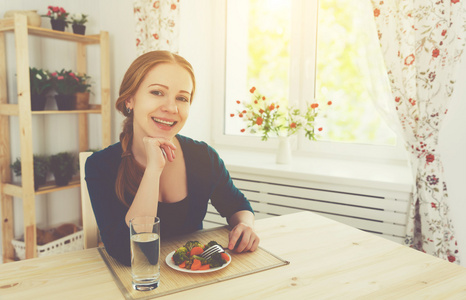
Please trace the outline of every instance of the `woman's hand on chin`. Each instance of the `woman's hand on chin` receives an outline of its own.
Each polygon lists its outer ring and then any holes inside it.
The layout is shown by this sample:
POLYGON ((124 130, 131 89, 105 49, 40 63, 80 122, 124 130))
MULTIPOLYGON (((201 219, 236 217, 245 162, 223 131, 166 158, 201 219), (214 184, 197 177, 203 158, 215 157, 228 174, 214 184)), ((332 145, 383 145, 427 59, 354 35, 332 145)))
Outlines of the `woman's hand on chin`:
POLYGON ((144 137, 143 140, 147 158, 147 163, 146 167, 150 165, 154 165, 159 167, 159 168, 163 169, 167 160, 171 162, 175 159, 175 152, 176 146, 169 140, 165 138, 149 137, 144 137))

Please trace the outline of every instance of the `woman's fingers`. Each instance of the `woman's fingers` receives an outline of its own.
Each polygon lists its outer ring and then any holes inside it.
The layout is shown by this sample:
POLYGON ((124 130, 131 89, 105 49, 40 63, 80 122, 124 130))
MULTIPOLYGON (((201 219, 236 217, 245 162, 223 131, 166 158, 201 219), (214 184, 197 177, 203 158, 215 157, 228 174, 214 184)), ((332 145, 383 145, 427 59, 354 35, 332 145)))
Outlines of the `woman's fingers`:
POLYGON ((173 149, 166 145, 161 145, 160 148, 162 151, 163 156, 164 154, 165 159, 166 159, 171 162, 175 159, 175 151, 173 149))
POLYGON ((248 251, 254 251, 257 249, 259 242, 259 238, 250 226, 240 223, 230 232, 228 248, 231 250, 234 250, 238 253, 248 251))
POLYGON ((157 166, 158 165, 164 166, 166 160, 172 162, 175 158, 175 153, 176 147, 171 141, 164 138, 144 137, 143 140, 145 146, 147 158, 147 163, 153 162, 157 162, 157 166))
POLYGON ((235 249, 236 244, 240 238, 241 236, 241 232, 238 230, 234 230, 237 228, 235 227, 231 232, 230 230, 229 239, 228 249, 232 250, 235 249))

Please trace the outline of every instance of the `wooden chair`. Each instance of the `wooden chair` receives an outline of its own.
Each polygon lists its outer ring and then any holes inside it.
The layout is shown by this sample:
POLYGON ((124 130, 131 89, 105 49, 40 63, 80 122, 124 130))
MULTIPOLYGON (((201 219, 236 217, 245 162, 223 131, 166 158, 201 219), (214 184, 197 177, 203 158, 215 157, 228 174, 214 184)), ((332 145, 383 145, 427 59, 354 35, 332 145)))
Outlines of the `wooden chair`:
POLYGON ((79 156, 80 168, 81 197, 82 211, 83 232, 84 238, 84 249, 93 248, 99 246, 99 234, 98 227, 96 222, 89 195, 85 178, 85 163, 87 159, 93 152, 80 152, 79 156))

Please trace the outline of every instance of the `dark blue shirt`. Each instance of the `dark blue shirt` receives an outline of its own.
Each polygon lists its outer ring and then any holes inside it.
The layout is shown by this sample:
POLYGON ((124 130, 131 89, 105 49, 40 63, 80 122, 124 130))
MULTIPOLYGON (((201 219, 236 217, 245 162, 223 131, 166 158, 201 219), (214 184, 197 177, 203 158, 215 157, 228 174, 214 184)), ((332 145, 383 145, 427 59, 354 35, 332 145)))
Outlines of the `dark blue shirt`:
MULTIPOLYGON (((228 172, 218 154, 214 149, 203 142, 196 141, 187 137, 177 135, 185 159, 188 190, 188 197, 182 201, 187 201, 188 212, 183 219, 178 220, 182 225, 168 229, 164 229, 162 221, 171 216, 159 216, 161 219, 161 236, 185 234, 201 229, 203 220, 206 214, 209 199, 220 214, 227 219, 237 212, 244 210, 253 211, 248 200, 234 185, 228 172)), ((85 177, 93 209, 100 232, 101 238, 108 253, 123 264, 130 265, 130 246, 129 229, 125 222, 125 218, 128 208, 117 197, 115 191, 115 184, 122 153, 121 145, 119 142, 91 155, 87 160, 85 167, 85 177)), ((156 196, 153 201, 158 201, 156 196)), ((128 199, 130 203, 133 199, 128 199)))

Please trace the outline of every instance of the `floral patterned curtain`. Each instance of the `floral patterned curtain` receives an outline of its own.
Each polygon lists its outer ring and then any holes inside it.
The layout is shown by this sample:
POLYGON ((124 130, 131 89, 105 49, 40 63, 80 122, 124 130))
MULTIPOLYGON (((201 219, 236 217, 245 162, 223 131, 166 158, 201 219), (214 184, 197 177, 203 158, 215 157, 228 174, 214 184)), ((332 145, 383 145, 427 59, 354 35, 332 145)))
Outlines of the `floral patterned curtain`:
POLYGON ((455 80, 455 71, 465 46, 466 13, 463 4, 464 0, 407 0, 389 1, 372 0, 374 15, 378 31, 378 35, 388 73, 392 94, 390 101, 394 101, 396 111, 393 112, 400 121, 406 146, 410 154, 410 160, 415 180, 407 227, 406 244, 412 247, 452 262, 459 263, 457 242, 449 212, 448 196, 440 153, 437 151, 440 127, 448 111, 448 104, 453 92, 455 80))
POLYGON ((137 54, 140 55, 147 52, 155 50, 167 50, 178 54, 179 46, 179 0, 133 0, 134 15, 136 22, 136 40, 137 54))

